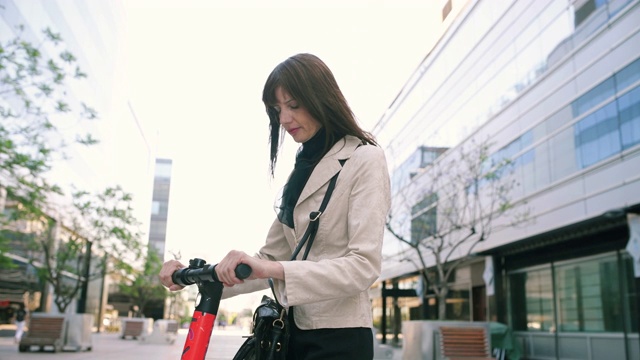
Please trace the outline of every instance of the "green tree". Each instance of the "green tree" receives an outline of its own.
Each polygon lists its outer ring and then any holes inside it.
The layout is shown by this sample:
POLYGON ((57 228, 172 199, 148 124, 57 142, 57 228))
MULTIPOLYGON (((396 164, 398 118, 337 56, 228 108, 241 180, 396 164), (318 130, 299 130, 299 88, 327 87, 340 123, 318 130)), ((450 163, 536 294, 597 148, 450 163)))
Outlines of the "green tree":
POLYGON ((33 234, 30 246, 32 253, 30 258, 41 279, 52 286, 54 290, 54 302, 61 313, 65 312, 67 308, 77 297, 90 280, 112 273, 132 273, 137 259, 141 252, 140 245, 141 235, 136 229, 139 224, 132 215, 131 196, 119 187, 114 187, 98 193, 92 194, 82 191, 74 193, 74 203, 72 208, 58 219, 42 217, 38 227, 42 230, 33 234))
POLYGON ((397 190, 387 223, 387 229, 392 235, 410 248, 417 256, 406 255, 405 260, 417 259, 418 263, 414 263, 425 284, 422 297, 431 289, 438 301, 438 319, 446 320, 446 300, 450 290, 450 281, 457 268, 469 259, 478 244, 488 239, 492 232, 503 226, 511 226, 526 221, 528 210, 516 207, 512 200, 514 188, 518 185, 513 176, 513 162, 509 159, 491 155, 489 141, 477 143, 472 141, 453 150, 449 156, 436 159, 415 173, 403 188, 397 190))
MULTIPOLYGON (((67 50, 61 48, 63 43, 60 35, 48 28, 43 31, 43 41, 37 44, 24 39, 24 26, 17 26, 17 36, 5 40, 0 34, 0 227, 4 228, 7 224, 20 219, 37 219, 43 215, 48 200, 51 194, 62 194, 61 188, 47 180, 45 175, 50 169, 56 159, 62 159, 66 156, 64 150, 70 139, 66 139, 58 130, 57 124, 63 121, 87 119, 97 119, 96 111, 84 103, 73 100, 68 91, 69 81, 86 79, 86 74, 81 70, 74 55, 67 50), (20 206, 13 206, 9 217, 2 212, 9 202, 16 202, 20 206), (44 54, 56 54, 51 57, 44 54)), ((82 135, 77 134, 71 141, 90 146, 98 142, 90 134, 82 135)), ((6 237, 0 237, 0 262, 4 267, 9 263, 4 255, 8 250, 6 237)))
POLYGON ((132 303, 140 308, 141 313, 146 314, 147 310, 147 305, 155 302, 162 301, 168 296, 168 291, 159 283, 158 275, 163 264, 162 259, 154 246, 150 244, 147 248, 147 254, 142 269, 134 272, 132 281, 119 284, 120 292, 129 297, 132 303))
POLYGON ((91 278, 114 272, 130 273, 140 250, 140 234, 136 228, 138 223, 132 215, 131 196, 119 187, 111 187, 93 194, 80 190, 73 191, 68 201, 73 207, 50 201, 64 197, 63 189, 49 180, 48 173, 55 164, 68 158, 67 149, 71 146, 95 145, 98 141, 90 134, 80 134, 81 130, 70 135, 58 130, 61 124, 75 124, 72 128, 81 129, 98 117, 95 110, 72 95, 70 87, 78 81, 83 81, 88 76, 80 69, 76 57, 65 48, 61 35, 47 28, 42 31, 42 39, 35 43, 26 38, 24 26, 18 26, 13 37, 6 40, 0 33, 0 230, 0 266, 9 267, 12 263, 4 254, 28 244, 30 262, 36 267, 42 279, 54 287, 56 306, 62 311, 83 291, 91 278), (98 254, 90 264, 94 252, 98 254))

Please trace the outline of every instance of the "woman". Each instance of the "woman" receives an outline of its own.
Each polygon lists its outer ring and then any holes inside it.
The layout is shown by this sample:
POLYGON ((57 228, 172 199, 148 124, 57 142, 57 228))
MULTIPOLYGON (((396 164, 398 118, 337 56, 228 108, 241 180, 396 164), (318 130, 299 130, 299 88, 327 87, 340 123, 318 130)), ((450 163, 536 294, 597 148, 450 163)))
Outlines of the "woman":
MULTIPOLYGON (((270 169, 273 176, 284 131, 302 145, 296 157, 295 166, 284 188, 277 216, 268 233, 264 246, 253 257, 241 251, 231 251, 216 267, 218 278, 225 283, 224 297, 265 289, 269 277, 275 281, 275 294, 279 302, 288 308, 292 326, 287 359, 371 359, 373 355, 372 317, 368 290, 379 275, 381 266, 381 249, 386 217, 390 204, 389 177, 384 154, 371 135, 360 128, 331 71, 318 57, 310 54, 296 54, 278 65, 269 76, 263 89, 263 99, 270 122, 270 169), (290 261, 293 251, 309 225, 310 213, 319 209, 331 178, 339 172, 337 182, 327 207, 322 215, 317 235, 305 261, 290 261), (248 264, 254 271, 246 282, 236 278, 234 270, 238 264, 248 264)), ((164 264, 160 276, 163 284, 174 291, 181 287, 171 282, 171 273, 184 266, 175 260, 164 264)))
POLYGON ((23 303, 20 303, 18 309, 15 314, 15 319, 16 329, 14 337, 14 342, 19 344, 23 335, 26 322, 27 318, 27 312, 23 303))

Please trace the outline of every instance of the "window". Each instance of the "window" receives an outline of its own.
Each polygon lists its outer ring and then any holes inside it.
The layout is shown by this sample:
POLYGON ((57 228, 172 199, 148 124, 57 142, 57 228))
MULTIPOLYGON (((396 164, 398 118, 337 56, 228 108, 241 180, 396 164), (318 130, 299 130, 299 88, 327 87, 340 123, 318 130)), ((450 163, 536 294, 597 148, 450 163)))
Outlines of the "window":
POLYGON ((558 332, 638 332, 638 322, 633 320, 638 318, 637 297, 635 290, 632 258, 623 251, 619 253, 612 253, 586 258, 576 259, 560 263, 509 273, 510 316, 513 330, 550 332, 557 328, 558 332))
POLYGON ((616 85, 618 92, 623 91, 636 82, 640 79, 640 59, 637 59, 632 63, 628 65, 623 69, 616 73, 615 76, 616 85))
POLYGON ((617 99, 619 113, 621 134, 622 138, 622 148, 626 149, 640 143, 640 87, 638 87, 617 99))
POLYGON ((553 294, 551 268, 544 268, 510 275, 511 316, 514 330, 522 330, 547 332, 551 330, 554 324, 553 307, 553 294))
POLYGON ((573 116, 576 118, 594 108, 599 104, 612 97, 615 93, 615 89, 613 77, 610 77, 592 89, 581 96, 572 103, 573 116))
POLYGON ((630 64, 574 101, 571 106, 574 117, 579 117, 584 114, 588 114, 574 125, 574 132, 577 168, 585 168, 619 153, 624 150, 640 143, 640 88, 637 87, 620 96, 615 100, 603 103, 613 97, 615 93, 624 91, 640 78, 640 59, 630 64))
POLYGON ((411 234, 411 242, 416 244, 426 238, 435 234, 437 230, 437 205, 436 207, 437 198, 437 194, 431 194, 424 197, 422 200, 412 207, 411 234))
POLYGON ((611 102, 583 119, 574 125, 575 137, 575 143, 579 168, 585 168, 620 152, 621 146, 620 128, 618 122, 616 102, 611 102))
POLYGON ((406 186, 411 179, 418 174, 429 165, 433 163, 437 158, 445 152, 449 148, 419 146, 416 151, 409 156, 393 173, 391 181, 393 194, 405 186, 406 186))
POLYGON ((556 285, 558 316, 558 331, 576 332, 613 331, 623 331, 623 317, 621 307, 620 275, 618 269, 616 255, 611 255, 604 258, 586 260, 558 266, 556 272, 556 285))
POLYGON ((586 20, 596 9, 601 7, 607 3, 607 0, 582 0, 580 1, 576 1, 575 22, 576 27, 586 20))

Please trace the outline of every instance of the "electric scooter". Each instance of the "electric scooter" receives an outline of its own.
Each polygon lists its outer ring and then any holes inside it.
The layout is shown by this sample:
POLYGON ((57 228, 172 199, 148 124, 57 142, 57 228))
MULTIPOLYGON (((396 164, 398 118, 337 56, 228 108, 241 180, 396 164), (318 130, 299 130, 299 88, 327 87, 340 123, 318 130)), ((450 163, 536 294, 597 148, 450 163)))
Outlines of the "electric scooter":
MULTIPOLYGON (((172 275, 172 281, 176 284, 183 286, 187 286, 197 284, 199 292, 198 297, 199 300, 195 308, 189 330, 182 353, 181 360, 204 360, 206 355, 207 351, 222 295, 223 285, 219 280, 215 271, 215 265, 207 264, 205 260, 197 258, 189 260, 189 267, 175 271, 172 275)), ((245 264, 241 264, 236 267, 235 272, 236 276, 240 279, 245 279, 249 277, 252 271, 251 267, 245 264)))

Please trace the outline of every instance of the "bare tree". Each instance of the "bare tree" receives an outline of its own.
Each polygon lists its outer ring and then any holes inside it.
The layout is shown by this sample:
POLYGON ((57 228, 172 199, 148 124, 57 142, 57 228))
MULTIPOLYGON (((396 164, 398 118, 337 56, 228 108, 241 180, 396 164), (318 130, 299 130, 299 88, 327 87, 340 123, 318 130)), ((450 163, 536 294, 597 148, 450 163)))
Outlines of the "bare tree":
MULTIPOLYGON (((506 220, 508 213, 512 213, 510 219, 518 222, 526 217, 526 213, 515 214, 514 207, 510 196, 517 183, 511 174, 514 163, 510 160, 490 155, 491 144, 487 141, 481 142, 470 141, 469 143, 448 151, 442 156, 444 149, 422 147, 419 151, 435 151, 437 159, 422 164, 420 168, 405 176, 411 177, 400 190, 396 188, 392 208, 387 223, 387 229, 396 238, 413 250, 419 262, 416 266, 426 284, 422 296, 425 296, 427 290, 432 290, 438 300, 438 318, 442 320, 446 319, 446 300, 450 290, 450 281, 456 269, 469 258, 478 244, 488 239, 492 232, 499 227, 496 220, 501 217, 506 220)), ((411 256, 404 259, 410 260, 411 256)))

